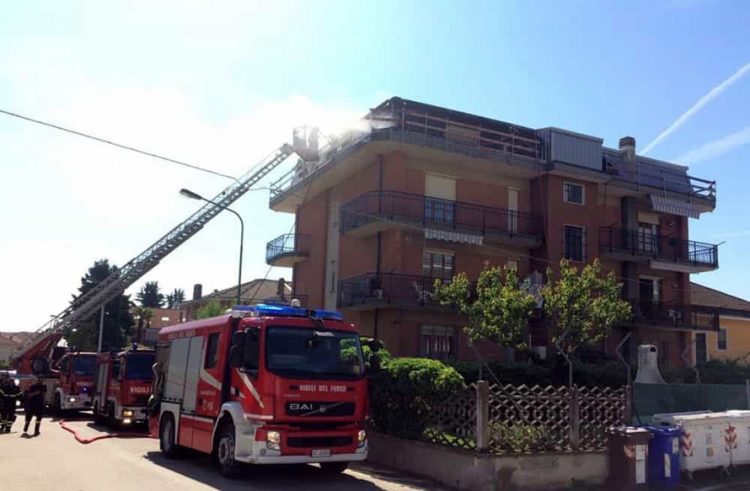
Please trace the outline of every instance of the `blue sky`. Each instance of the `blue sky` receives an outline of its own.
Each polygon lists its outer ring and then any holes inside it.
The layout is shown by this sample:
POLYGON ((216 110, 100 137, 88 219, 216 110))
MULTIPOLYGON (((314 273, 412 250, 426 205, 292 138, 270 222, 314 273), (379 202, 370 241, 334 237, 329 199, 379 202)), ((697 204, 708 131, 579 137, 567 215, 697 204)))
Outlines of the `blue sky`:
MULTIPOLYGON (((661 2, 481 2, 477 1, 279 2, 269 2, 131 1, 12 2, 0 18, 0 107, 57 122, 237 175, 289 137, 293 125, 315 122, 333 130, 393 94, 533 127, 557 126, 602 137, 610 147, 623 135, 633 135, 641 150, 702 97, 750 62, 750 7, 742 1, 676 0, 661 2)), ((182 186, 210 196, 226 186, 225 180, 116 150, 7 117, 0 117, 0 273, 0 295, 6 322, 0 330, 32 329, 65 307, 82 274, 95 258, 106 257, 121 265, 196 208, 197 204, 176 195, 182 186)), ((748 181, 743 165, 750 160, 750 74, 739 78, 648 153, 668 161, 682 156, 691 160, 691 174, 718 180, 718 208, 690 224, 692 239, 720 243, 720 271, 693 277, 698 281, 750 299, 750 284, 742 274, 750 269, 750 223, 744 198, 748 181)), ((230 286, 235 278, 237 226, 232 216, 221 216, 148 275, 167 289, 202 282, 206 291, 230 286)), ((263 190, 247 194, 235 207, 248 221, 245 279, 265 275, 264 243, 289 229, 292 217, 267 210, 268 192, 263 190)), ((272 270, 270 277, 290 276, 289 270, 272 270)))

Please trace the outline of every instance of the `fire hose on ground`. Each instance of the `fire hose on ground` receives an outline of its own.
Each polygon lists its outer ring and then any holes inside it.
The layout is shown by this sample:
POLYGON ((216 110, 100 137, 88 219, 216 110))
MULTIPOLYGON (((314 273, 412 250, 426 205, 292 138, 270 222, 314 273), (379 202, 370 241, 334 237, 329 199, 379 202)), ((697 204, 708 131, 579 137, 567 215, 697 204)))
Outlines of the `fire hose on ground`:
POLYGON ((150 433, 135 432, 131 431, 124 432, 110 433, 89 438, 82 438, 75 429, 69 427, 66 420, 62 419, 59 422, 62 429, 72 434, 77 442, 85 445, 101 440, 112 438, 154 438, 150 433))

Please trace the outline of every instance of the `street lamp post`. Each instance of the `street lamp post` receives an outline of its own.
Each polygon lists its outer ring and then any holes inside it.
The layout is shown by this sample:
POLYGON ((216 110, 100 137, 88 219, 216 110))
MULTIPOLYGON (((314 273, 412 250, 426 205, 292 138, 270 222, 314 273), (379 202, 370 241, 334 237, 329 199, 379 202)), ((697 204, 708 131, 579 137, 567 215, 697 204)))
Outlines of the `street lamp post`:
POLYGON ((201 196, 201 195, 184 188, 180 190, 180 194, 189 198, 203 201, 214 205, 233 214, 239 219, 241 231, 240 239, 239 260, 238 282, 237 287, 237 305, 241 304, 242 267, 244 240, 244 223, 242 218, 239 213, 230 208, 226 207, 208 199, 201 196))

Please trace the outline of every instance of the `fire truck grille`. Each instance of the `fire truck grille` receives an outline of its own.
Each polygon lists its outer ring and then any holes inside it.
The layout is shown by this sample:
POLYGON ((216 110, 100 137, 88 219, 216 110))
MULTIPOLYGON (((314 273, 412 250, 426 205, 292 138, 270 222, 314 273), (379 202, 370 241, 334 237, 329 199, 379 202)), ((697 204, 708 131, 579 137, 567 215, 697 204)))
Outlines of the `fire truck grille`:
POLYGON ((139 396, 135 396, 132 398, 133 404, 138 405, 146 405, 148 401, 149 396, 147 395, 137 395, 139 396))
POLYGON ((350 416, 354 414, 355 410, 355 402, 333 402, 327 401, 323 402, 315 401, 295 401, 293 402, 287 402, 285 407, 287 416, 296 416, 301 417, 305 416, 316 417, 331 417, 350 416))
POLYGON ((353 441, 352 436, 333 436, 329 437, 287 437, 287 446, 294 448, 325 448, 342 447, 351 445, 353 441))

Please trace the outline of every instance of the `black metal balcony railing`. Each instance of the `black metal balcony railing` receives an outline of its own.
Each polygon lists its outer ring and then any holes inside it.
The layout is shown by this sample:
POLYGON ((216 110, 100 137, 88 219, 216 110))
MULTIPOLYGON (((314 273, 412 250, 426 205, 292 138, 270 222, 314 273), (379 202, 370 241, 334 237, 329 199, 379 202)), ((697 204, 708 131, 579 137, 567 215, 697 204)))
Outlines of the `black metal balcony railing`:
POLYGON ((266 258, 266 262, 270 264, 280 258, 287 256, 306 256, 309 252, 310 236, 303 234, 284 234, 267 243, 266 258))
POLYGON ((599 241, 601 252, 614 252, 654 258, 659 260, 692 265, 698 267, 718 268, 718 245, 698 242, 653 234, 648 232, 630 230, 614 227, 602 227, 600 231, 599 241))
POLYGON ((713 308, 691 305, 685 305, 674 303, 660 303, 649 301, 631 301, 631 305, 634 322, 664 327, 673 327, 700 330, 711 330, 715 331, 719 329, 719 311, 713 308))
POLYGON ((427 228, 432 228, 470 234, 490 234, 494 233, 513 236, 539 237, 542 232, 541 220, 537 216, 515 211, 429 197, 423 195, 393 191, 373 191, 364 194, 341 206, 340 231, 344 233, 377 221, 390 221, 427 228))
POLYGON ((434 298, 433 293, 435 278, 425 276, 391 273, 384 274, 372 273, 367 273, 339 281, 337 304, 341 308, 345 308, 389 305, 393 306, 408 307, 423 306, 442 307, 434 298))
POLYGON ((617 177, 625 181, 641 186, 647 186, 661 190, 704 199, 715 203, 716 197, 716 182, 689 175, 657 165, 639 162, 637 169, 619 168, 617 172, 617 177))

